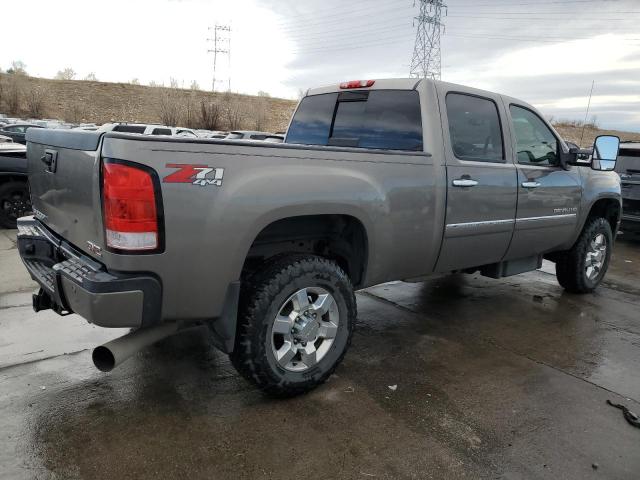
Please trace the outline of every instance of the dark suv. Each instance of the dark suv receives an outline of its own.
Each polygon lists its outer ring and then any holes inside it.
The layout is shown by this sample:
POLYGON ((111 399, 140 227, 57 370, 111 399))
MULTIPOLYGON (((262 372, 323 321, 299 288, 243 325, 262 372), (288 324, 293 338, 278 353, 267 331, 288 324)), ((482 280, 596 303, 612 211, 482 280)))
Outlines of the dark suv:
POLYGON ((621 182, 623 202, 622 229, 630 231, 636 231, 640 232, 640 142, 622 142, 620 146, 618 161, 616 169, 621 178, 621 182))
POLYGON ((0 129, 0 135, 6 136, 12 138, 14 142, 20 143, 26 145, 26 138, 25 140, 26 131, 30 128, 44 128, 38 125, 25 123, 21 124, 13 124, 7 125, 0 129))

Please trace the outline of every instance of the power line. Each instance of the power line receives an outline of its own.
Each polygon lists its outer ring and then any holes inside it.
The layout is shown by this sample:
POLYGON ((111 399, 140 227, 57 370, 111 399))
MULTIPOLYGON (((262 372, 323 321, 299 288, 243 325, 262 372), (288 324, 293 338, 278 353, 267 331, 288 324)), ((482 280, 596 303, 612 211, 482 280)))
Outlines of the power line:
POLYGON ((209 49, 207 53, 213 53, 213 66, 212 87, 212 91, 216 91, 216 83, 218 80, 216 77, 217 71, 218 55, 226 55, 228 63, 228 90, 231 91, 231 75, 230 64, 231 54, 230 37, 231 27, 228 25, 221 25, 217 24, 213 27, 209 27, 209 31, 214 31, 214 37, 206 40, 213 42, 213 49, 209 49))

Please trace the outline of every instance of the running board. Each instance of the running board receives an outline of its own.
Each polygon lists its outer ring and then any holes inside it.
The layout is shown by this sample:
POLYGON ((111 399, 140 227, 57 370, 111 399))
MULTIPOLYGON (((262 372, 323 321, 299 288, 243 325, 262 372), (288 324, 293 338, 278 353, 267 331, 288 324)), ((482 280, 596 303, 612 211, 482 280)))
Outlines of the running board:
POLYGON ((541 268, 543 258, 542 254, 534 256, 485 265, 479 268, 481 276, 484 276, 496 279, 535 270, 541 268))

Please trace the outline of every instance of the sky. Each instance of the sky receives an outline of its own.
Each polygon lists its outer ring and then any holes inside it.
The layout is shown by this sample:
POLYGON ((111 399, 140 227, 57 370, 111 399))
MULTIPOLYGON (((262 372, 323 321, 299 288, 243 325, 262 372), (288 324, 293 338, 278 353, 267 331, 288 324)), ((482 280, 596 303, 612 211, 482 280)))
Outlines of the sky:
MULTIPOLYGON (((29 75, 51 77, 66 67, 72 67, 80 80, 93 71, 99 80, 125 82, 135 80, 169 84, 171 77, 187 89, 195 80, 202 89, 211 89, 213 72, 212 37, 214 24, 230 25, 230 60, 222 54, 219 58, 216 89, 226 91, 230 75, 232 91, 253 94, 263 90, 275 96, 294 99, 307 88, 352 79, 408 77, 416 32, 414 18, 419 12, 412 0, 112 0, 23 0, 3 6, 5 17, 16 19, 31 11, 26 32, 24 22, 2 22, 2 47, 0 51, 0 68, 6 70, 14 59, 25 62, 29 75)), ((441 44, 443 80, 495 91, 528 101, 556 120, 584 119, 590 88, 595 81, 589 117, 596 116, 599 126, 640 132, 640 0, 448 0, 441 44)))

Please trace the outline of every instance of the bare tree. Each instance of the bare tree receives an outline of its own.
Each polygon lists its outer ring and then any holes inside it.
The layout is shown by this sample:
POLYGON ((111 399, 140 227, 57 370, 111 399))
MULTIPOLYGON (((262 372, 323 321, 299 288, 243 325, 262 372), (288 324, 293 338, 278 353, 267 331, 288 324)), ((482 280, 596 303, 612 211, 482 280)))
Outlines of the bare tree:
POLYGON ((265 129, 269 119, 269 113, 268 102, 267 97, 263 96, 255 101, 253 111, 252 113, 253 127, 256 130, 263 130, 265 129))
POLYGON ((209 130, 219 130, 221 127, 221 122, 223 110, 220 104, 216 100, 208 101, 202 98, 200 106, 200 127, 209 130))
POLYGON ((240 128, 244 120, 245 116, 242 106, 236 97, 233 96, 230 92, 226 92, 223 97, 224 109, 224 116, 229 130, 236 130, 240 128))
POLYGON ((197 108, 195 100, 195 93, 193 90, 188 96, 185 104, 184 105, 184 123, 186 127, 191 128, 197 128, 198 124, 197 114, 196 109, 197 108))
POLYGON ((148 87, 160 87, 164 85, 159 82, 157 82, 153 80, 151 80, 148 85, 150 86, 148 87))
POLYGON ((11 114, 18 114, 20 109, 21 99, 23 92, 23 88, 22 84, 25 77, 22 75, 12 75, 8 83, 5 101, 7 109, 11 114))
POLYGON ((12 61, 11 66, 7 71, 8 74, 12 74, 25 75, 27 74, 26 69, 26 64, 23 62, 19 60, 17 60, 12 61))
POLYGON ((55 79, 60 80, 73 80, 76 75, 76 73, 72 68, 68 67, 63 70, 57 72, 55 79))
POLYGON ((140 85, 140 82, 138 78, 133 78, 129 83, 132 85, 140 85))
POLYGON ((90 72, 89 75, 88 73, 84 79, 86 81, 98 81, 98 80, 94 72, 90 72))
POLYGON ((80 101, 71 101, 67 106, 64 113, 64 120, 73 123, 79 123, 83 120, 86 115, 86 109, 84 103, 80 101))
POLYGON ((178 124, 180 116, 180 109, 179 94, 176 88, 166 88, 160 93, 159 102, 160 117, 162 123, 169 126, 175 126, 178 124))
POLYGON ((47 97, 48 96, 45 87, 37 85, 32 85, 25 91, 25 98, 28 112, 31 117, 36 118, 40 118, 44 116, 47 97))
POLYGON ((178 89, 180 88, 179 83, 177 79, 173 77, 170 77, 169 86, 172 89, 178 89))
POLYGON ((191 90, 200 90, 200 87, 197 81, 196 80, 192 80, 190 87, 191 90))

